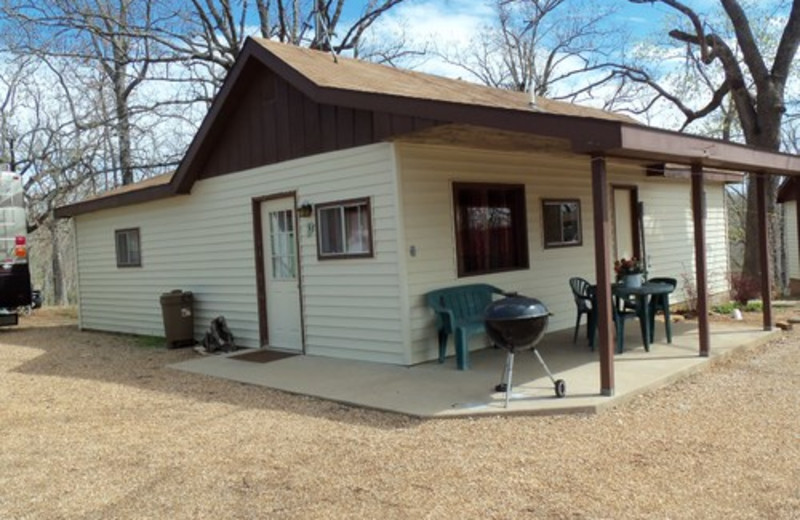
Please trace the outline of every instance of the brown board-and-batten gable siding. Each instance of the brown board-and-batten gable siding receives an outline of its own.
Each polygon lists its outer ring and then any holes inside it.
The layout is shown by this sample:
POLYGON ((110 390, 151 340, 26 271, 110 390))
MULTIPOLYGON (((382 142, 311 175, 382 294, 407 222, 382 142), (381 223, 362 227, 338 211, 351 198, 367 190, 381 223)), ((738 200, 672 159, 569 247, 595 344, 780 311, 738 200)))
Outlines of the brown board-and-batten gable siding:
POLYGON ((226 117, 218 118, 210 134, 214 136, 214 146, 207 148, 204 161, 200 161, 197 178, 202 179, 307 156, 370 144, 395 136, 426 129, 444 123, 430 119, 317 103, 262 64, 252 61, 245 72, 248 81, 234 97, 227 101, 232 104, 225 110, 226 117))

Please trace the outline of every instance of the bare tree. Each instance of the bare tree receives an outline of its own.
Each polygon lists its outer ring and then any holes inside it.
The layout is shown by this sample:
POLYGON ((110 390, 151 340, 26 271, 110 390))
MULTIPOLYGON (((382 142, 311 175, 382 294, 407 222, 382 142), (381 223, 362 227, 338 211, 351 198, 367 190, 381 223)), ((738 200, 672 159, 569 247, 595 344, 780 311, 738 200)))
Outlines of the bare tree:
MULTIPOLYGON (((0 86, 0 154, 7 165, 23 177, 26 201, 28 224, 32 242, 31 268, 34 279, 43 289, 49 303, 64 303, 68 293, 63 287, 70 287, 72 271, 61 268, 71 260, 69 227, 53 220, 52 214, 54 207, 115 187, 119 182, 117 143, 113 126, 107 123, 114 119, 113 97, 109 96, 104 74, 100 69, 76 67, 71 59, 48 56, 14 55, 5 53, 1 61, 0 86)), ((155 148, 151 156, 145 156, 134 147, 132 157, 140 164, 153 165, 162 151, 155 148)), ((137 123, 134 136, 150 130, 137 123)))
POLYGON ((607 58, 611 49, 618 48, 621 42, 615 35, 620 33, 610 25, 610 17, 618 8, 612 3, 583 0, 493 0, 493 7, 497 18, 486 26, 469 48, 452 51, 441 50, 440 55, 448 62, 460 67, 480 82, 494 87, 520 91, 532 91, 538 95, 563 99, 574 99, 579 96, 591 97, 593 89, 606 83, 613 75, 606 70, 608 64, 607 58))
POLYGON ((6 46, 16 54, 33 56, 50 64, 53 72, 60 68, 60 88, 80 90, 88 88, 83 79, 90 78, 93 84, 88 90, 105 98, 94 106, 103 108, 107 120, 98 123, 108 126, 108 136, 113 138, 114 157, 113 168, 120 184, 129 184, 135 180, 134 170, 143 166, 137 162, 134 138, 136 119, 167 100, 161 100, 138 106, 137 93, 151 76, 151 70, 159 65, 178 60, 175 56, 166 54, 163 48, 155 44, 152 37, 156 23, 168 24, 170 15, 155 11, 156 2, 151 0, 53 0, 46 2, 30 2, 15 0, 4 0, 2 10, 7 19, 5 26, 12 34, 6 38, 6 46))
POLYGON ((29 228, 31 234, 31 270, 34 282, 43 287, 46 300, 51 303, 65 303, 64 282, 62 263, 63 250, 59 245, 60 237, 65 235, 63 227, 52 219, 52 210, 78 180, 75 174, 81 161, 89 160, 93 145, 83 148, 89 142, 82 139, 80 130, 72 124, 68 111, 61 110, 60 96, 52 94, 60 92, 35 80, 43 74, 42 65, 27 57, 10 58, 6 56, 3 73, 0 77, 0 90, 4 93, 0 113, 0 141, 3 158, 10 169, 23 176, 29 228))
POLYGON ((194 0, 188 5, 177 0, 52 0, 48 2, 33 2, 29 0, 0 0, 0 7, 5 17, 5 45, 13 54, 31 56, 46 63, 61 89, 72 91, 65 96, 73 101, 81 96, 92 98, 91 109, 80 112, 73 103, 66 104, 78 126, 84 128, 103 128, 97 144, 103 148, 105 163, 97 166, 97 175, 113 177, 110 185, 125 184, 175 165, 191 136, 185 127, 196 128, 206 107, 234 62, 248 31, 253 8, 258 17, 261 36, 338 53, 357 52, 365 32, 377 18, 404 0, 368 0, 354 19, 344 17, 345 0, 312 1, 292 0, 242 0, 238 1, 194 0), (158 139, 167 132, 172 128, 181 138, 158 139))
MULTIPOLYGON (((174 54, 188 60, 200 71, 191 76, 192 81, 203 80, 211 83, 209 87, 202 87, 206 102, 210 102, 214 94, 235 62, 246 37, 252 35, 339 54, 346 53, 358 56, 367 31, 378 18, 405 0, 369 0, 361 3, 362 7, 355 19, 345 18, 344 13, 348 0, 253 0, 252 5, 246 0, 238 2, 218 2, 214 0, 192 0, 190 6, 179 7, 183 4, 176 1, 176 8, 183 22, 171 28, 163 24, 159 25, 157 37, 160 44, 171 49, 174 54), (251 10, 255 10, 258 21, 258 30, 254 35, 249 26, 251 10)), ((395 56, 406 51, 389 42, 382 51, 371 49, 376 54, 395 56)), ((352 0, 348 4, 360 4, 352 0)))
MULTIPOLYGON (((746 10, 738 0, 720 0, 722 11, 721 20, 704 19, 693 9, 683 2, 676 0, 628 0, 638 4, 663 4, 675 12, 684 23, 668 33, 673 41, 683 46, 709 89, 710 95, 703 105, 695 109, 679 94, 674 94, 656 77, 636 68, 622 69, 622 75, 651 86, 655 93, 649 104, 654 103, 656 99, 667 99, 677 107, 684 116, 683 128, 725 108, 725 100, 730 99, 744 143, 767 150, 779 150, 781 146, 781 127, 786 108, 785 91, 800 39, 800 0, 793 0, 789 9, 783 4, 750 4, 746 10), (765 28, 757 22, 765 19, 781 22, 776 37, 759 37, 758 31, 765 28), (770 12, 756 12, 757 8, 774 10, 770 12)), ((745 244, 754 245, 758 235, 755 192, 752 175, 747 192, 747 210, 745 244)), ((759 271, 757 247, 744 247, 743 272, 754 277, 759 271)), ((768 181, 769 192, 774 194, 777 187, 777 179, 771 176, 768 181)), ((770 197, 768 207, 769 215, 775 215, 774 197, 770 197)), ((774 226, 772 237, 778 236, 774 226)))

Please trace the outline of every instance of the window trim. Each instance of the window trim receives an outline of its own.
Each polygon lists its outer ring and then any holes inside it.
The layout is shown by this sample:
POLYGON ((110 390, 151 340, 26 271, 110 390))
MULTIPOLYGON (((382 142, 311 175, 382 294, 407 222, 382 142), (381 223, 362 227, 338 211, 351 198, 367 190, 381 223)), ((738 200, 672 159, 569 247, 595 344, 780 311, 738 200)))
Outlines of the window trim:
POLYGON ((137 228, 124 228, 115 230, 114 240, 116 263, 117 268, 133 268, 142 266, 142 258, 141 237, 140 228, 136 227, 137 228), (135 262, 124 262, 121 260, 119 246, 119 237, 123 234, 129 234, 131 233, 135 233, 136 240, 138 247, 138 257, 135 262))
MULTIPOLYGON (((526 194, 526 188, 525 184, 502 183, 453 182, 452 186, 453 206, 453 228, 455 233, 457 274, 458 278, 507 272, 528 270, 530 266, 530 250, 527 225, 528 217, 526 194), (514 242, 519 245, 521 249, 517 253, 519 264, 509 267, 471 271, 467 272, 464 267, 462 238, 459 223, 459 192, 467 189, 472 190, 479 189, 485 192, 492 189, 500 189, 508 191, 514 191, 519 197, 519 206, 517 210, 520 223, 514 229, 514 242)), ((515 216, 512 208, 512 218, 515 216)))
POLYGON ((317 233, 317 259, 321 261, 362 258, 374 258, 374 253, 373 236, 374 232, 372 221, 371 201, 369 197, 362 197, 360 198, 346 199, 316 204, 314 210, 317 233), (367 251, 354 253, 322 253, 322 235, 320 229, 320 212, 324 210, 338 207, 343 208, 349 206, 360 206, 363 205, 366 216, 366 225, 368 234, 367 241, 367 251))
MULTIPOLYGON (((550 199, 542 199, 542 240, 544 249, 556 249, 570 247, 579 247, 583 245, 582 212, 581 203, 580 199, 549 198, 550 199), (577 218, 578 228, 578 240, 571 242, 548 242, 546 234, 547 224, 545 206, 555 204, 563 204, 566 203, 576 203, 578 214, 577 218)), ((563 231, 563 218, 560 222, 563 231)))

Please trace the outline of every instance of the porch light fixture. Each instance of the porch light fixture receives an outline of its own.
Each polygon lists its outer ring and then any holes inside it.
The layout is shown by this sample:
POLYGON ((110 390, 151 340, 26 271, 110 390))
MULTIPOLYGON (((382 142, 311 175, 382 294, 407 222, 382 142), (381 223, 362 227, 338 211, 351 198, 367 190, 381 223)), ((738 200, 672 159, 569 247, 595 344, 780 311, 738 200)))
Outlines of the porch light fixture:
POLYGON ((305 218, 311 217, 313 213, 313 207, 311 203, 304 201, 297 209, 297 213, 298 217, 305 218))

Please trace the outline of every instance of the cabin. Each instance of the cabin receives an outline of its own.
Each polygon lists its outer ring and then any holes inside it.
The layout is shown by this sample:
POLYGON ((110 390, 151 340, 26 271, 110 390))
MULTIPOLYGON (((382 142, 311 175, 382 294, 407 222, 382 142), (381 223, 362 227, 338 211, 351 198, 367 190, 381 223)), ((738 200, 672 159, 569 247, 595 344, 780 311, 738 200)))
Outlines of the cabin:
MULTIPOLYGON (((735 171, 800 172, 796 158, 647 127, 624 115, 350 59, 261 39, 248 40, 176 172, 58 208, 55 215, 72 219, 76 236, 80 326, 85 329, 163 336, 159 294, 175 289, 193 292, 197 338, 215 316, 224 315, 240 346, 409 366, 435 359, 438 351, 433 316, 423 300, 428 290, 481 281, 542 300, 552 312, 550 330, 574 327, 575 307, 567 279, 579 275, 599 285, 601 370, 612 370, 608 302, 615 258, 645 258, 649 276, 670 276, 695 286, 699 305, 728 290, 728 255, 724 184, 740 180, 735 171)), ((700 330, 701 356, 709 340, 700 330)), ((478 336, 470 348, 482 348, 486 341, 478 336)), ((606 376, 603 392, 614 391, 606 376)))

